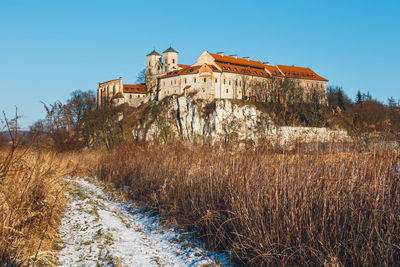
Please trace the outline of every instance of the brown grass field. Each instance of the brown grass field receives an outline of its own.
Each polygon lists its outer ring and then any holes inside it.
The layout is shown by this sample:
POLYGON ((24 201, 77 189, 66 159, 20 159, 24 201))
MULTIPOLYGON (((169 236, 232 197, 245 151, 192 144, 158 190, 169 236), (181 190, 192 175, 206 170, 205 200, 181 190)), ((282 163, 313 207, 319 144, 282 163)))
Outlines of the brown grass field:
POLYGON ((58 153, 8 147, 0 151, 0 266, 53 266, 57 260, 58 229, 65 204, 63 175, 96 175, 106 184, 113 185, 117 188, 129 187, 132 193, 131 197, 157 212, 169 223, 192 231, 211 249, 223 250, 228 249, 233 261, 239 265, 255 266, 395 266, 400 260, 400 176, 394 169, 399 166, 399 155, 390 151, 334 153, 303 153, 299 150, 293 153, 248 151, 230 148, 190 147, 179 145, 154 145, 133 142, 119 145, 105 152, 58 153))
POLYGON ((301 153, 290 154, 264 153, 253 151, 237 151, 203 147, 190 149, 182 146, 160 146, 132 143, 118 146, 102 156, 98 169, 98 176, 107 183, 113 183, 118 187, 129 186, 135 198, 159 213, 170 222, 197 231, 197 235, 211 248, 220 249, 229 248, 234 261, 240 265, 268 266, 396 266, 400 260, 400 176, 394 170, 398 163, 398 155, 389 151, 370 153, 305 154, 301 153))
POLYGON ((61 177, 65 175, 85 174, 90 173, 89 165, 95 157, 89 153, 67 153, 61 154, 45 151, 33 151, 29 148, 18 148, 10 145, 0 151, 0 266, 53 266, 57 260, 56 243, 59 239, 58 229, 65 205, 64 189, 66 185, 61 177), (85 165, 78 164, 85 161, 85 165))

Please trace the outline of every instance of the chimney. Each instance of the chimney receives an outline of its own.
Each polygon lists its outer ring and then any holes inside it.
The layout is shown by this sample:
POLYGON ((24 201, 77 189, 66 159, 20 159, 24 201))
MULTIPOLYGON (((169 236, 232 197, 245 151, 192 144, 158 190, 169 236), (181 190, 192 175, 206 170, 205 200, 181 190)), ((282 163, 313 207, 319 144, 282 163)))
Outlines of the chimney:
POLYGON ((235 57, 233 58, 237 59, 237 55, 235 54, 231 55, 229 56, 231 57, 235 57))
POLYGON ((264 65, 270 65, 270 62, 263 62, 264 65))
POLYGON ((224 56, 224 52, 218 52, 217 55, 224 56))
POLYGON ((247 60, 248 61, 249 61, 249 57, 243 57, 243 59, 247 60))

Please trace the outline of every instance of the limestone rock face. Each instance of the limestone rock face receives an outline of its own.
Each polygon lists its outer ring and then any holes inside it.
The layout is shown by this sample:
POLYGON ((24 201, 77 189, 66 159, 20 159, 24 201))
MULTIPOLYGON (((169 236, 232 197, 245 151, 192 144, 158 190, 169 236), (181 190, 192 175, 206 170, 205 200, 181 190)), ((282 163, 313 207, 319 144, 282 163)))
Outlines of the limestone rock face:
POLYGON ((255 141, 260 137, 266 134, 273 125, 268 116, 252 106, 246 105, 240 106, 236 104, 232 104, 230 100, 219 100, 209 103, 200 100, 196 100, 188 96, 173 96, 168 99, 164 99, 162 104, 157 104, 162 106, 158 113, 153 116, 147 116, 143 124, 139 127, 134 127, 134 134, 140 139, 153 140, 161 138, 181 138, 186 141, 193 142, 203 142, 207 140, 212 142, 221 141, 235 140, 239 141, 244 140, 251 140, 255 141))
POLYGON ((152 110, 144 119, 140 125, 134 126, 133 133, 140 140, 155 140, 164 142, 174 139, 180 139, 188 142, 199 143, 208 142, 210 143, 232 141, 241 142, 245 141, 257 145, 260 140, 267 138, 273 143, 281 145, 290 145, 290 143, 302 141, 307 142, 326 142, 332 139, 345 138, 348 134, 344 131, 337 131, 324 128, 296 127, 276 127, 267 114, 257 110, 255 106, 236 104, 229 100, 223 99, 214 101, 210 103, 187 96, 171 96, 154 105, 152 110))

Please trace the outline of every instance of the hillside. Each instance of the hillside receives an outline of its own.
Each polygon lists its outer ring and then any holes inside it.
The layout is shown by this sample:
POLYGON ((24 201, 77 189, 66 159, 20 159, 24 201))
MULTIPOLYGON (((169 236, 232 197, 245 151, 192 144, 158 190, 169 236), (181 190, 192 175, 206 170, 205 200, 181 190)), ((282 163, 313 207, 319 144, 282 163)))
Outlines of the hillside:
POLYGON ((134 137, 138 140, 151 140, 163 143, 180 140, 191 143, 210 144, 234 142, 239 143, 245 143, 257 146, 266 141, 281 145, 296 142, 311 142, 315 141, 322 142, 345 140, 348 138, 346 131, 342 130, 335 130, 319 127, 298 127, 278 126, 267 112, 261 110, 255 105, 232 100, 216 100, 212 102, 208 102, 189 96, 178 96, 174 95, 159 102, 144 105, 127 113, 126 117, 133 130, 134 137))

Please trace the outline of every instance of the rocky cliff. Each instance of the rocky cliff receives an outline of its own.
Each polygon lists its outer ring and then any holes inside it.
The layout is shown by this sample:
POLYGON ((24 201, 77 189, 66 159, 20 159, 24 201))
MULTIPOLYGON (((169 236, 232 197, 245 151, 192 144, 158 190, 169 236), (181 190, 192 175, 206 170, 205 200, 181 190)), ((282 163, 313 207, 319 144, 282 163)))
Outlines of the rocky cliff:
POLYGON ((276 127, 267 114, 257 110, 256 106, 236 104, 229 100, 216 100, 210 103, 187 96, 171 96, 159 102, 149 105, 142 115, 140 121, 134 124, 133 129, 134 135, 140 140, 154 140, 165 142, 170 140, 181 139, 188 142, 200 143, 207 142, 211 143, 232 141, 239 142, 250 142, 256 145, 262 140, 268 139, 273 142, 277 142, 282 145, 301 139, 307 142, 315 141, 324 142, 334 139, 344 139, 347 135, 345 131, 336 131, 323 128, 297 127, 276 127))

